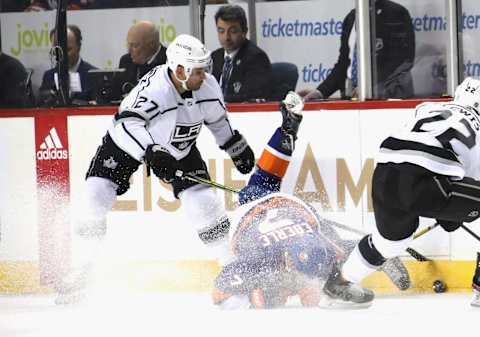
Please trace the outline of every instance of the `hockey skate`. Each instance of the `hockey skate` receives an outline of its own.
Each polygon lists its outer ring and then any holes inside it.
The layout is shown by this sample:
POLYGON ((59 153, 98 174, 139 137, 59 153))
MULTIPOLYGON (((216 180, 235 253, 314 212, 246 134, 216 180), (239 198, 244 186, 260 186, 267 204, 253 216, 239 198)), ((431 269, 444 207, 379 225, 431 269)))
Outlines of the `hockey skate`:
POLYGON ((411 281, 409 276, 408 271, 402 262, 399 257, 394 257, 396 258, 387 259, 380 269, 382 271, 386 274, 398 289, 403 291, 409 289, 411 286, 411 281))
POLYGON ((373 292, 358 285, 344 279, 336 268, 332 273, 326 282, 323 288, 323 291, 329 298, 324 298, 322 302, 319 306, 327 308, 347 308, 345 309, 365 308, 369 307, 372 303, 374 296, 373 292))
POLYGON ((280 104, 280 108, 282 115, 283 119, 281 129, 287 134, 293 136, 296 140, 297 133, 301 122, 303 117, 302 112, 304 104, 302 99, 299 95, 292 91, 290 91, 285 98, 280 104))
POLYGON ((91 264, 77 269, 74 269, 70 272, 56 285, 55 290, 57 291, 58 295, 55 300, 55 304, 60 305, 69 305, 79 303, 85 301, 87 297, 87 289, 91 278, 92 268, 91 264))

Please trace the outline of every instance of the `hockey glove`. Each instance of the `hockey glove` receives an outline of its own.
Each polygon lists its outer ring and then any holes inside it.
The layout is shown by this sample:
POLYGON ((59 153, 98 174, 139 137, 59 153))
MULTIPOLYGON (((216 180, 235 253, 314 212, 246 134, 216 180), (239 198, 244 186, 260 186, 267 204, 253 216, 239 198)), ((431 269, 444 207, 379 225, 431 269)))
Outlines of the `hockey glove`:
POLYGON ((304 105, 302 98, 294 92, 290 91, 285 98, 280 104, 279 108, 282 114, 283 119, 281 128, 283 132, 292 136, 296 140, 299 127, 303 117, 302 113, 304 105))
POLYGON ((240 173, 245 174, 249 173, 253 169, 255 162, 254 154, 252 150, 245 139, 236 129, 233 136, 222 146, 220 146, 221 149, 226 151, 230 156, 235 166, 240 173))
POLYGON ((447 232, 452 232, 458 229, 462 224, 462 222, 450 221, 442 220, 438 220, 437 218, 437 223, 447 232))
POLYGON ((150 166, 154 173, 157 177, 165 182, 170 183, 174 180, 175 176, 175 172, 179 169, 179 163, 165 148, 160 145, 156 144, 152 144, 147 147, 144 160, 146 164, 150 166))

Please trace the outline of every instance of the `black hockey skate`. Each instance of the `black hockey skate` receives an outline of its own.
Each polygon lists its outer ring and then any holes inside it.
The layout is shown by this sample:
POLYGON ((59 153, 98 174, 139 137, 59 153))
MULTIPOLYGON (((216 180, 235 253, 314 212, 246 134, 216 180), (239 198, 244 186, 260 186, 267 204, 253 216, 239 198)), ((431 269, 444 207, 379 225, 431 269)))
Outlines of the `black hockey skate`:
POLYGON ((363 288, 358 285, 348 281, 343 278, 339 270, 335 268, 326 282, 324 286, 323 291, 329 298, 320 306, 332 308, 365 308, 370 306, 374 298, 374 293, 370 290, 363 288))

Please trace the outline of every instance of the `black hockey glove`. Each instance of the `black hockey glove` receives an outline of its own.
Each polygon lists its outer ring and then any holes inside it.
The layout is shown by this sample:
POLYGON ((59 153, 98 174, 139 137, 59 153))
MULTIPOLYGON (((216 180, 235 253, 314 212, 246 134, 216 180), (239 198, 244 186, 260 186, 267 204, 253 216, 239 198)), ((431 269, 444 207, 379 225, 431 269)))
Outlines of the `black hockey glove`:
POLYGON ((462 222, 450 221, 442 220, 438 220, 437 218, 437 223, 447 232, 452 232, 458 229, 462 224, 462 222))
POLYGON ((246 139, 235 129, 233 136, 222 146, 220 146, 221 149, 226 151, 230 156, 235 166, 240 173, 245 174, 249 173, 253 168, 255 163, 255 159, 253 151, 247 143, 246 139))
POLYGON ((179 163, 165 148, 160 145, 156 144, 152 144, 147 147, 144 160, 147 165, 152 169, 154 173, 157 177, 165 182, 170 183, 174 180, 176 171, 179 169, 179 163))

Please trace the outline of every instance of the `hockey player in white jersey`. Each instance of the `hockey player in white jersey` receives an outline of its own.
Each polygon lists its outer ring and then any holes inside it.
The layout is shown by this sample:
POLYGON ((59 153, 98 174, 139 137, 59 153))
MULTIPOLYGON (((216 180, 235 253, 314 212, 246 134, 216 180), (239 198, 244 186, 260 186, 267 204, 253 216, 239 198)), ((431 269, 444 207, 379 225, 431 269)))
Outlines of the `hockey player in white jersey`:
MULTIPOLYGON (((384 140, 381 145, 376 167, 373 176, 372 198, 376 223, 376 229, 373 233, 362 238, 344 265, 342 271, 343 277, 356 283, 382 266, 386 259, 397 256, 408 247, 419 224, 419 216, 433 218, 448 232, 456 230, 463 222, 472 222, 480 216, 480 140, 480 80, 468 78, 456 89, 453 101, 442 103, 425 103, 416 107, 415 116, 400 130, 384 140)), ((480 277, 474 277, 473 286, 477 303, 480 287, 480 277)), ((334 291, 341 291, 343 286, 339 285, 334 291)))
POLYGON ((205 244, 213 249, 220 260, 228 257, 227 237, 230 224, 220 198, 211 187, 174 177, 178 169, 185 174, 210 179, 206 166, 196 145, 196 140, 204 124, 210 130, 220 148, 228 153, 237 169, 244 174, 249 173, 254 166, 254 155, 245 138, 231 126, 221 91, 216 79, 208 73, 211 66, 210 53, 198 39, 188 35, 179 35, 167 48, 167 64, 154 68, 142 78, 138 84, 122 102, 105 137, 92 160, 86 176, 87 203, 83 209, 83 217, 76 226, 78 237, 79 256, 74 258, 75 268, 57 288, 61 295, 56 303, 70 302, 73 294, 85 286, 96 250, 106 233, 106 214, 111 208, 117 195, 121 195, 129 189, 129 179, 142 163, 147 164, 158 178, 172 185, 175 197, 180 199, 194 229, 205 244))

